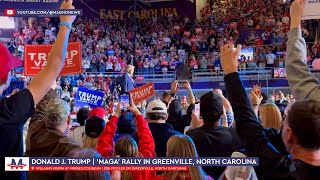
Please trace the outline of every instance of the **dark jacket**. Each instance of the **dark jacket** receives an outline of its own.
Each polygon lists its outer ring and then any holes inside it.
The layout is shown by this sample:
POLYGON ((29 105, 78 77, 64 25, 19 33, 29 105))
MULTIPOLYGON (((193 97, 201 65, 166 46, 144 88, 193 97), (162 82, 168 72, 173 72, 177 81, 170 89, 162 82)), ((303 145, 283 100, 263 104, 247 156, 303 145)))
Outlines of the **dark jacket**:
POLYGON ((230 102, 233 108, 236 119, 236 127, 238 134, 245 146, 247 155, 251 157, 259 157, 259 170, 257 173, 259 179, 270 179, 275 180, 279 179, 294 180, 306 180, 319 179, 320 175, 320 167, 314 166, 306 163, 298 159, 293 160, 288 157, 283 155, 272 145, 267 137, 264 133, 263 127, 258 122, 250 101, 238 74, 239 73, 232 73, 225 76, 224 78, 227 92, 230 102))
POLYGON ((133 89, 135 88, 134 82, 132 78, 126 73, 122 76, 120 85, 121 87, 121 92, 124 93, 128 92, 133 89))
POLYGON ((283 100, 282 103, 280 100, 276 100, 278 101, 275 101, 275 103, 278 107, 280 110, 280 111, 284 111, 287 106, 289 103, 287 100, 283 100))
MULTIPOLYGON (((195 144, 199 157, 230 157, 234 151, 241 149, 241 144, 237 134, 236 129, 232 128, 227 128, 222 126, 210 127, 203 126, 201 127, 189 130, 186 134, 190 136, 193 140, 195 144)), ((216 167, 204 166, 203 169, 208 175, 215 179, 219 179, 219 178, 225 169, 225 167, 216 167)))
POLYGON ((23 157, 23 127, 25 123, 34 113, 34 102, 33 97, 31 93, 27 88, 7 98, 3 97, 0 101, 0 162, 0 169, 1 167, 0 179, 3 180, 9 179, 10 180, 16 180, 14 179, 22 180, 26 179, 26 173, 21 171, 22 172, 5 172, 5 157, 23 157))
POLYGON ((195 108, 195 105, 193 104, 189 105, 188 110, 187 108, 187 113, 186 115, 182 115, 182 108, 181 101, 176 99, 170 103, 168 111, 169 116, 167 121, 166 122, 172 126, 174 130, 180 132, 180 133, 184 133, 184 131, 185 127, 190 125, 192 112, 195 108))
MULTIPOLYGON (((166 148, 167 142, 171 136, 176 135, 181 135, 181 133, 174 131, 171 125, 166 123, 148 123, 149 127, 153 137, 155 144, 155 150, 157 157, 166 157, 166 148)), ((135 132, 132 136, 138 143, 138 138, 136 133, 135 132)))
MULTIPOLYGON (((51 89, 45 97, 37 104, 36 111, 35 115, 30 119, 30 121, 26 143, 26 157, 67 157, 71 151, 77 150, 80 146, 75 142, 71 139, 59 131, 56 130, 46 129, 44 120, 45 114, 45 110, 49 101, 57 97, 57 95, 55 91, 51 89)), ((37 180, 37 179, 42 180, 48 180, 63 179, 64 172, 28 172, 27 175, 28 179, 37 180)))

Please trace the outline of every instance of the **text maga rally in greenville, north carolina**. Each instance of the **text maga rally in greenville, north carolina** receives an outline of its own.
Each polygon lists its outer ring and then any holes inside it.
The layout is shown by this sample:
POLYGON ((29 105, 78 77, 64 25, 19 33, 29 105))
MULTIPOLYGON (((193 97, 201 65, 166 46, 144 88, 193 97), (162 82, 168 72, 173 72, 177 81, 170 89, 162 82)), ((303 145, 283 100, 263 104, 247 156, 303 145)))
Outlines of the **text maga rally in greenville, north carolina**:
MULTIPOLYGON (((52 48, 52 45, 25 45, 24 50, 24 74, 27 76, 34 76, 39 73, 42 69, 44 69, 47 64, 47 59, 48 61, 49 54, 52 48)), ((60 75, 63 75, 78 74, 82 72, 82 64, 81 45, 78 41, 74 43, 69 43, 67 48, 66 55, 65 63, 60 75)))
POLYGON ((103 100, 104 96, 104 92, 100 91, 91 90, 84 87, 79 87, 77 92, 76 94, 75 105, 78 106, 89 106, 92 108, 101 107, 103 100))
MULTIPOLYGON (((162 170, 183 171, 188 170, 188 166, 259 166, 259 158, 240 158, 228 157, 192 158, 123 158, 119 157, 111 158, 46 158, 24 157, 24 163, 17 156, 11 159, 6 157, 6 162, 16 162, 20 162, 26 166, 25 171, 65 171, 70 170, 74 171, 97 170, 95 171, 104 170, 148 170, 153 170, 158 171, 162 170)), ((16 169, 11 167, 11 171, 16 169)), ((7 166, 5 170, 9 169, 7 166)), ((7 163, 9 167, 11 165, 7 163)))

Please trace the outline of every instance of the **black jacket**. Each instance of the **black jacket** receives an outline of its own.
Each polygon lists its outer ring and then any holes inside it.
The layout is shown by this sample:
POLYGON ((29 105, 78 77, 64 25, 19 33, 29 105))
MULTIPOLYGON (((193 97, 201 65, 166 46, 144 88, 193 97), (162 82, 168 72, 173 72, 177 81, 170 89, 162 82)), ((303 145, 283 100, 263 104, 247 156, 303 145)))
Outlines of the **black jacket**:
MULTIPOLYGON (((199 157, 230 157, 234 151, 240 150, 242 146, 239 139, 235 128, 227 128, 222 126, 210 127, 203 126, 201 127, 189 130, 186 134, 190 136, 193 140, 195 144, 199 157)), ((215 179, 219 179, 219 178, 225 169, 224 165, 220 167, 216 166, 203 166, 203 170, 210 176, 215 179)))
POLYGON ((229 99, 234 111, 236 122, 236 127, 238 134, 245 146, 247 155, 253 157, 259 157, 259 167, 260 171, 257 172, 259 179, 275 180, 279 179, 294 180, 306 180, 319 179, 320 175, 320 167, 308 164, 298 159, 293 160, 288 157, 283 155, 272 145, 267 137, 263 132, 263 128, 259 122, 258 124, 257 118, 254 112, 250 101, 238 74, 239 73, 232 73, 225 76, 224 78, 227 92, 229 99))

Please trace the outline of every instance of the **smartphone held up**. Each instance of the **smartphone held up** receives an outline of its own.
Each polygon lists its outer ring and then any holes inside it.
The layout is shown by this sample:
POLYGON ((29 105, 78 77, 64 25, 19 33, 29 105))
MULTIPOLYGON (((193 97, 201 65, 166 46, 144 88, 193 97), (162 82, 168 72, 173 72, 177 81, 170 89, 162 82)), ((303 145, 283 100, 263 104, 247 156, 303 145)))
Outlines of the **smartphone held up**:
POLYGON ((124 94, 120 95, 120 100, 121 106, 123 111, 127 111, 129 106, 130 106, 130 95, 128 94, 124 94))

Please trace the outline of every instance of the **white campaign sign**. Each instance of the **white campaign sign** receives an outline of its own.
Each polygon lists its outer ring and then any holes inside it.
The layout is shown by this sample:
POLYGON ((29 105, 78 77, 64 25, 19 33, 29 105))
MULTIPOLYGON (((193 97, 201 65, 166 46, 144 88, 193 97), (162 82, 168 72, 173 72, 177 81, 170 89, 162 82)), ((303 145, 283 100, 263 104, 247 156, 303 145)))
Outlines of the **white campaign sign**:
POLYGON ((320 0, 306 0, 305 4, 304 15, 302 16, 302 20, 313 19, 320 19, 320 0))

